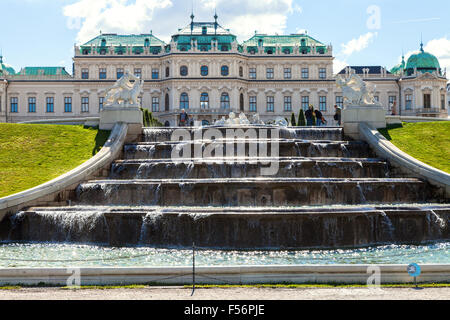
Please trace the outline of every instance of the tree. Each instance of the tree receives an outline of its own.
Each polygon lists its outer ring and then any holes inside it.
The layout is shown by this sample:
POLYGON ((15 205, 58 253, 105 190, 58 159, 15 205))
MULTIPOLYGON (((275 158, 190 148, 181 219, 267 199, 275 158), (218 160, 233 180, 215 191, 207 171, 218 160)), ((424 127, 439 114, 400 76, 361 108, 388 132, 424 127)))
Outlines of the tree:
POLYGON ((298 126, 296 124, 295 115, 296 114, 292 113, 291 118, 291 126, 298 126))
POLYGON ((299 115, 298 119, 297 126, 306 126, 306 122, 304 114, 303 109, 301 109, 299 115))

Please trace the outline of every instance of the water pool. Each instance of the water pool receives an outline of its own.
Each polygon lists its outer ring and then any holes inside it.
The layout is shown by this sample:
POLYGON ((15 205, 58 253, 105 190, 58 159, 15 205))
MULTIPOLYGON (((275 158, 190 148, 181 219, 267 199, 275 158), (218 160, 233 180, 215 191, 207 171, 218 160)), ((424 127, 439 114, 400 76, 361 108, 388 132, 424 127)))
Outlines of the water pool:
MULTIPOLYGON (((357 249, 332 250, 276 251, 232 251, 210 250, 198 250, 195 254, 196 265, 201 266, 269 265, 302 265, 319 264, 323 265, 344 264, 408 264, 413 262, 424 264, 450 264, 450 242, 441 242, 424 245, 391 245, 357 249)), ((89 245, 41 243, 0 243, 0 268, 47 267, 138 267, 187 266, 192 265, 192 250, 180 249, 163 249, 144 247, 131 247, 117 248, 89 245)))

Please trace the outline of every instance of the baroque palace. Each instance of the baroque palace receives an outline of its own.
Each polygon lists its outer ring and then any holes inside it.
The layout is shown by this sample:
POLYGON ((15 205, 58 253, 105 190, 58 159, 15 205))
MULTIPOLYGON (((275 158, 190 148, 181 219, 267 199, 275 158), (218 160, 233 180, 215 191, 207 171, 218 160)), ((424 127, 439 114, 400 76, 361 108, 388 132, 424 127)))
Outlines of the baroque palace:
POLYGON ((170 43, 165 43, 152 34, 129 35, 101 34, 85 44, 75 47, 72 76, 62 67, 25 67, 17 73, 0 58, 0 122, 19 122, 42 119, 97 117, 103 106, 106 90, 127 71, 143 79, 145 83, 141 98, 142 107, 150 110, 166 126, 177 126, 180 109, 185 109, 198 123, 210 124, 233 111, 237 113, 243 112, 250 116, 257 112, 263 121, 269 121, 281 117, 290 119, 291 114, 312 105, 322 111, 329 124, 334 125, 334 104, 342 107, 343 101, 342 93, 336 85, 336 76, 348 76, 353 72, 376 85, 375 97, 386 109, 386 113, 417 116, 447 117, 447 78, 436 57, 424 51, 422 44, 419 52, 389 71, 382 66, 348 66, 337 75, 333 74, 333 54, 331 45, 326 45, 307 34, 275 35, 257 34, 242 43, 238 43, 235 35, 218 24, 216 14, 213 22, 195 22, 192 14, 190 24, 172 36, 170 43))

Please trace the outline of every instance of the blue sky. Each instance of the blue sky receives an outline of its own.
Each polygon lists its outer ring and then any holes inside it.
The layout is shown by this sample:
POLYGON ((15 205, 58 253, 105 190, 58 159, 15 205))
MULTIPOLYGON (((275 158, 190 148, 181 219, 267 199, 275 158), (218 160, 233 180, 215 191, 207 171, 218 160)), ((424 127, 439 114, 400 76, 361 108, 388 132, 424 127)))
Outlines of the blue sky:
POLYGON ((126 0, 1 0, 3 26, 0 30, 0 45, 5 61, 17 70, 26 66, 65 66, 70 73, 72 67, 73 45, 90 39, 100 32, 135 33, 146 33, 151 31, 167 42, 176 30, 188 24, 193 2, 196 21, 211 21, 216 7, 219 17, 219 22, 238 36, 239 41, 249 38, 254 32, 288 34, 307 29, 309 35, 327 44, 332 43, 336 62, 336 70, 345 65, 381 65, 390 68, 399 62, 402 51, 407 55, 419 49, 420 40, 422 35, 426 50, 438 56, 443 67, 450 68, 450 0, 409 1, 375 0, 314 0, 126 0))

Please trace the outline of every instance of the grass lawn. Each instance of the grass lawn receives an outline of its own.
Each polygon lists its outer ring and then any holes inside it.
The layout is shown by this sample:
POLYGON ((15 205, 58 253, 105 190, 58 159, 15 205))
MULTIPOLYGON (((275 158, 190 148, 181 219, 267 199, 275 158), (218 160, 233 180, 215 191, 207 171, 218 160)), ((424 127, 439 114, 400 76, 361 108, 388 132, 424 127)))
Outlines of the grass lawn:
POLYGON ((379 130, 388 140, 400 149, 415 158, 429 165, 446 172, 450 174, 450 122, 443 122, 413 123, 404 123, 401 125, 392 125, 385 129, 379 130))
POLYGON ((80 126, 58 125, 51 125, 5 124, 1 123, 0 128, 0 198, 26 190, 51 180, 75 168, 89 159, 99 151, 109 136, 110 132, 80 126))

